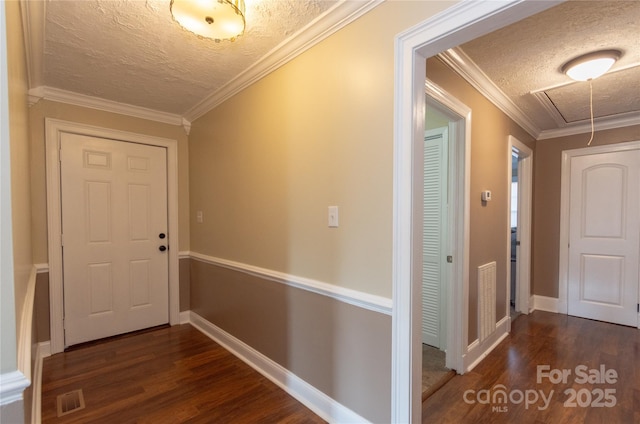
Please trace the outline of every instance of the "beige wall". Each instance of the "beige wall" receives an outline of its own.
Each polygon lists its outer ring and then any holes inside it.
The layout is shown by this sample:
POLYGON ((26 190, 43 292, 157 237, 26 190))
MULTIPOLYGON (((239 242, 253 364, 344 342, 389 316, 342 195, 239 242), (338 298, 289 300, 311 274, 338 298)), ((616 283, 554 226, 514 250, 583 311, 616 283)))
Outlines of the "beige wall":
MULTIPOLYGON (((585 148, 589 138, 589 134, 580 134, 571 136, 538 141, 534 155, 534 209, 533 220, 534 224, 533 233, 533 267, 532 286, 533 294, 558 298, 560 211, 561 156, 563 150, 585 148)), ((640 140, 640 125, 618 129, 596 132, 592 146, 640 140)))
POLYGON ((32 256, 31 234, 30 169, 30 159, 27 92, 27 81, 26 58, 22 34, 20 7, 18 2, 6 2, 7 44, 7 63, 8 69, 11 165, 11 197, 13 229, 14 285, 16 328, 19 329, 29 278, 33 263, 32 256))
POLYGON ((473 342, 478 336, 477 331, 478 298, 477 291, 477 267, 492 261, 497 261, 497 282, 496 317, 498 321, 507 314, 506 296, 508 283, 506 277, 507 257, 507 237, 509 225, 508 198, 509 188, 508 171, 510 166, 508 136, 512 135, 522 142, 533 148, 534 142, 533 138, 457 74, 444 65, 440 60, 431 58, 427 62, 427 77, 457 99, 472 109, 470 211, 469 307, 469 342, 473 342), (481 190, 492 190, 492 200, 483 205, 480 199, 481 190))
POLYGON ((189 158, 187 136, 182 126, 172 125, 62 103, 41 100, 30 108, 31 140, 31 166, 33 219, 34 261, 39 264, 48 262, 47 241, 46 189, 45 158, 45 118, 53 118, 101 127, 178 140, 179 217, 179 250, 189 250, 189 193, 188 176, 189 158))
POLYGON ((190 141, 191 250, 205 254, 313 279, 381 296, 391 297, 392 236, 393 116, 394 35, 452 4, 443 2, 391 2, 383 4, 194 122, 190 141), (327 229, 327 208, 330 204, 340 207, 340 228, 327 229), (204 223, 199 224, 194 220, 196 211, 204 211, 204 223))

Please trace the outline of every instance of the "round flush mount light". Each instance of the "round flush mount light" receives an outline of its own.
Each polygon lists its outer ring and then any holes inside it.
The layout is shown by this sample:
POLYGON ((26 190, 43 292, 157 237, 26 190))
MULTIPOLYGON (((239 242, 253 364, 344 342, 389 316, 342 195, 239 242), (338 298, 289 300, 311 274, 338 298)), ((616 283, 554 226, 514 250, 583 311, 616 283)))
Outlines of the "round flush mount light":
POLYGON ((245 9, 244 0, 172 0, 170 4, 170 10, 172 15, 177 22, 186 29, 200 36, 212 39, 219 43, 222 40, 228 40, 233 41, 239 36, 243 34, 245 27, 245 9))
POLYGON ((583 55, 575 58, 566 63, 562 68, 562 72, 566 74, 571 78, 577 81, 586 81, 594 79, 606 73, 611 67, 621 56, 622 52, 618 50, 602 50, 583 55))

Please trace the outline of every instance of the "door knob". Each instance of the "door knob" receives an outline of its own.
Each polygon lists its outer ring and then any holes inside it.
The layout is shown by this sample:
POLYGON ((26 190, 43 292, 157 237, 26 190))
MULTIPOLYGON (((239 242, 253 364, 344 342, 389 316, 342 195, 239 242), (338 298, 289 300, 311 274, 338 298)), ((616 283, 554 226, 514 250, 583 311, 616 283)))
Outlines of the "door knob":
POLYGON ((159 245, 159 249, 162 253, 163 252, 168 249, 167 248, 167 247, 163 245, 161 245, 160 247, 159 245))
POLYGON ((160 233, 159 236, 160 239, 164 239, 166 237, 165 233, 160 233))

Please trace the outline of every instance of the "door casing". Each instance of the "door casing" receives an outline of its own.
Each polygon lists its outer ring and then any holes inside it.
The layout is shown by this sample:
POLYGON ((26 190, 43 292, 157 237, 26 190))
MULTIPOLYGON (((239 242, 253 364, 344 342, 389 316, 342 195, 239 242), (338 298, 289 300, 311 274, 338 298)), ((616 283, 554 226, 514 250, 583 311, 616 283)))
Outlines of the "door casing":
MULTIPOLYGON (((513 136, 509 136, 508 165, 508 212, 511 212, 511 183, 512 177, 511 164, 512 152, 517 152, 519 160, 518 171, 518 238, 521 244, 517 247, 516 280, 516 286, 515 307, 518 312, 528 314, 530 309, 530 286, 531 240, 532 194, 533 166, 533 151, 513 136)), ((511 243, 510 225, 507 227, 507 277, 506 281, 510 281, 511 269, 510 265, 511 243)), ((510 284, 508 284, 506 304, 508 309, 510 302, 510 284)), ((510 314, 507 309, 506 315, 510 314)))
POLYGON ((177 140, 157 137, 66 121, 48 118, 45 121, 45 137, 47 204, 48 244, 50 320, 51 354, 63 352, 65 346, 64 335, 64 312, 63 295, 61 210, 60 163, 60 139, 62 133, 71 133, 167 148, 167 184, 168 218, 169 286, 169 321, 171 325, 179 324, 179 286, 178 175, 177 140))
POLYGON ((394 94, 393 253, 392 367, 391 372, 391 422, 421 423, 421 355, 418 349, 421 337, 420 319, 421 251, 421 238, 416 236, 416 229, 420 228, 420 217, 414 213, 414 204, 420 197, 420 184, 415 184, 421 177, 421 152, 424 130, 424 80, 426 73, 426 59, 448 49, 547 9, 562 2, 555 0, 545 2, 533 1, 510 0, 503 2, 459 2, 440 13, 407 29, 395 37, 394 94))

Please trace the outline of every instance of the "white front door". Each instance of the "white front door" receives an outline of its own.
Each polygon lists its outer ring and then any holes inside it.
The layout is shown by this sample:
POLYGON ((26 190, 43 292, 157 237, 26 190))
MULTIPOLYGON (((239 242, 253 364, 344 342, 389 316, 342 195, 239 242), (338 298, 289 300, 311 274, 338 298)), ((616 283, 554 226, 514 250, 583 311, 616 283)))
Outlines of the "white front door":
POLYGON ((631 326, 638 326, 637 312, 640 244, 640 150, 623 151, 572 157, 570 179, 568 305, 568 314, 572 315, 631 326))
POLYGON ((61 180, 62 214, 65 346, 168 323, 168 251, 159 249, 167 245, 167 167, 166 148, 73 134, 63 133, 61 140, 61 180))
POLYGON ((423 225, 422 300, 422 342, 440 349, 445 349, 446 332, 444 328, 445 304, 444 282, 446 277, 444 264, 446 252, 444 245, 447 225, 448 167, 448 128, 425 131, 424 148, 423 225))

